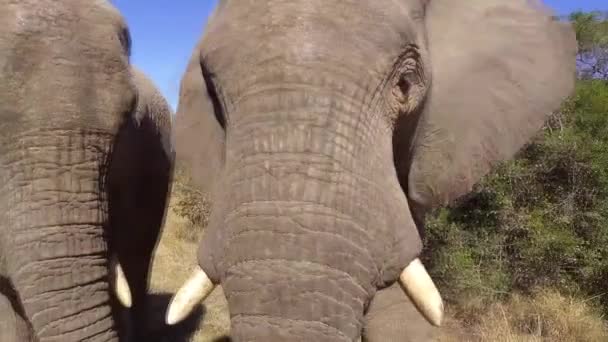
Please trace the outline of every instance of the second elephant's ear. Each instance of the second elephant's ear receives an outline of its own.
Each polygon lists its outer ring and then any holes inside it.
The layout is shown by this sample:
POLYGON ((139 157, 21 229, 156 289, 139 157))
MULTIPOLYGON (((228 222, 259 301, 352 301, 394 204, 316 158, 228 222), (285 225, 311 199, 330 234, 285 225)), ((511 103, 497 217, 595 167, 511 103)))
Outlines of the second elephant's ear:
POLYGON ((201 63, 200 52, 200 41, 192 55, 181 81, 178 105, 174 129, 174 134, 176 153, 176 163, 178 167, 182 167, 189 173, 196 185, 200 186, 203 193, 209 194, 223 167, 224 157, 225 131, 222 120, 217 117, 222 113, 216 113, 219 109, 213 97, 213 89, 209 89, 208 85, 204 77, 204 69, 201 63))
POLYGON ((539 131, 548 115, 555 111, 573 90, 575 80, 576 38, 569 24, 557 21, 537 3, 527 0, 468 0, 464 1, 444 0, 430 0, 426 12, 426 25, 432 77, 432 85, 414 139, 407 186, 408 198, 427 208, 446 204, 470 191, 473 185, 485 175, 496 162, 510 158, 539 131))

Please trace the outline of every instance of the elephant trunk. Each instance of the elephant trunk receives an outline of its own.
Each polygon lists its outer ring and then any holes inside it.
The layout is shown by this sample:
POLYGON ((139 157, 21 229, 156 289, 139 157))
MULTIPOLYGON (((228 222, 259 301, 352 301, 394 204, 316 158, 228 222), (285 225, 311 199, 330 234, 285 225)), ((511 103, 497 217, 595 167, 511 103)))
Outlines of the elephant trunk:
POLYGON ((21 134, 7 146, 3 146, 6 169, 2 173, 2 207, 7 209, 3 214, 2 224, 7 226, 6 250, 8 271, 26 316, 32 326, 39 341, 119 341, 111 308, 109 261, 104 226, 107 220, 107 203, 103 180, 103 176, 113 135, 105 132, 94 131, 84 132, 50 129, 21 134))
POLYGON ((231 233, 226 242, 227 251, 222 260, 225 276, 222 283, 230 307, 232 337, 237 341, 352 341, 360 331, 366 299, 370 296, 376 266, 363 242, 365 235, 358 226, 358 220, 331 203, 335 201, 330 199, 300 197, 294 194, 287 194, 290 185, 301 186, 301 191, 333 187, 328 175, 318 174, 320 178, 328 177, 327 182, 306 176, 278 176, 266 175, 253 181, 252 187, 272 195, 267 199, 241 202, 234 213, 227 218, 226 225, 231 233), (281 191, 287 191, 282 196, 278 195, 281 191))
MULTIPOLYGON (((366 301, 373 292, 372 284, 374 280, 376 265, 365 245, 365 233, 355 218, 344 212, 342 208, 332 207, 321 199, 305 199, 294 196, 292 201, 287 198, 243 202, 226 221, 230 235, 227 239, 226 253, 221 260, 225 274, 222 284, 229 306, 232 330, 231 334, 235 341, 353 341, 360 331, 366 301)), ((258 181, 268 184, 270 194, 289 184, 280 180, 272 180, 269 174, 258 181)), ((323 181, 306 180, 295 177, 290 181, 311 187, 332 187, 323 181)))
POLYGON ((339 268, 304 259, 298 261, 264 260, 247 262, 232 268, 223 285, 229 304, 231 319, 231 337, 237 341, 354 341, 361 328, 367 292, 359 283, 339 268))
MULTIPOLYGON (((393 218, 407 212, 404 196, 399 187, 392 162, 391 136, 388 122, 373 118, 360 111, 361 104, 355 99, 336 100, 334 89, 326 89, 308 85, 308 90, 294 90, 281 84, 257 97, 248 97, 241 102, 238 110, 231 115, 231 124, 227 139, 226 174, 222 188, 227 190, 214 209, 209 231, 217 229, 222 250, 220 255, 209 255, 207 251, 215 250, 213 233, 203 239, 198 260, 204 269, 211 269, 210 260, 214 260, 228 301, 231 318, 231 334, 235 341, 355 341, 360 334, 366 305, 378 286, 383 283, 382 274, 396 280, 399 270, 418 253, 416 242, 411 243, 410 250, 395 256, 395 267, 388 266, 388 257, 395 245, 393 218)), ((417 241, 413 234, 410 241, 417 241)))

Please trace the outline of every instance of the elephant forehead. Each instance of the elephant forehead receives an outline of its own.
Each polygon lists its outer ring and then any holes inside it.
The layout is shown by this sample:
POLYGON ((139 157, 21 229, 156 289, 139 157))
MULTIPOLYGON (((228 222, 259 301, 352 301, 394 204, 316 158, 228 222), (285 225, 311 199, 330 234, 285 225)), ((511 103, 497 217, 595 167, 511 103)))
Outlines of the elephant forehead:
POLYGON ((415 42, 417 23, 412 18, 420 16, 420 7, 413 6, 421 1, 376 1, 329 1, 325 0, 291 1, 282 0, 266 1, 226 1, 220 6, 207 26, 207 30, 202 42, 202 57, 217 74, 233 72, 240 77, 247 73, 249 68, 265 64, 275 65, 308 66, 320 63, 325 65, 332 63, 345 66, 352 69, 359 68, 358 72, 367 72, 372 75, 385 74, 402 51, 405 45, 415 42))

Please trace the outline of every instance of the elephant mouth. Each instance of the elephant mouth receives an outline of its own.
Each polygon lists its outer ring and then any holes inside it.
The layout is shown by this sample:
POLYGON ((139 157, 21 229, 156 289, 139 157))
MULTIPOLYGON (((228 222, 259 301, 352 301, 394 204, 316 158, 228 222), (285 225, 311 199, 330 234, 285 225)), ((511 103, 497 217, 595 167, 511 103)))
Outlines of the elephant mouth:
MULTIPOLYGON (((418 310, 429 322, 435 326, 440 326, 443 320, 444 308, 443 301, 437 288, 419 258, 415 258, 408 266, 404 268, 399 277, 399 282, 406 295, 412 300, 418 310)), ((174 325, 184 320, 194 309, 199 304, 212 292, 216 285, 210 279, 202 268, 198 267, 192 273, 186 282, 178 291, 172 299, 167 311, 166 318, 166 323, 170 325, 174 325)))

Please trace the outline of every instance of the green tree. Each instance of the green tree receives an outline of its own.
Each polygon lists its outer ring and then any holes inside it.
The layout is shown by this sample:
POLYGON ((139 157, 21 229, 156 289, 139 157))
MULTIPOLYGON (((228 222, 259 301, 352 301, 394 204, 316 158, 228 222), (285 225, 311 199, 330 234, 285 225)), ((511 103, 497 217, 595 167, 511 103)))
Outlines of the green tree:
POLYGON ((602 12, 598 11, 590 12, 579 12, 571 13, 569 17, 575 28, 579 51, 577 60, 579 68, 579 77, 587 79, 592 78, 597 78, 608 79, 608 12, 602 12))

